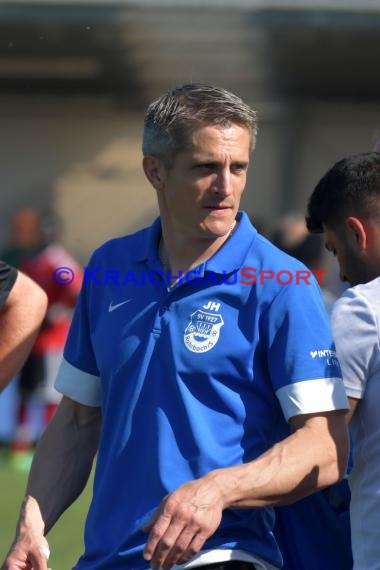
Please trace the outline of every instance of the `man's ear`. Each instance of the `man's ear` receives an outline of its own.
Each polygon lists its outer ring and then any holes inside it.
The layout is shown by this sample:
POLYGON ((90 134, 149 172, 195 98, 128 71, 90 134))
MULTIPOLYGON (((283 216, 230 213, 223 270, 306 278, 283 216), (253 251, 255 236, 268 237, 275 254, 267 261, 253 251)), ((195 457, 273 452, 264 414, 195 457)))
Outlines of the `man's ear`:
POLYGON ((148 180, 154 188, 158 191, 162 190, 164 186, 165 180, 165 169, 163 163, 157 158, 153 156, 148 155, 143 157, 143 161, 142 164, 144 172, 148 180))
POLYGON ((345 223, 349 234, 350 240, 360 251, 366 250, 368 247, 368 237, 369 239, 367 224, 362 220, 356 217, 351 216, 346 219, 345 223))

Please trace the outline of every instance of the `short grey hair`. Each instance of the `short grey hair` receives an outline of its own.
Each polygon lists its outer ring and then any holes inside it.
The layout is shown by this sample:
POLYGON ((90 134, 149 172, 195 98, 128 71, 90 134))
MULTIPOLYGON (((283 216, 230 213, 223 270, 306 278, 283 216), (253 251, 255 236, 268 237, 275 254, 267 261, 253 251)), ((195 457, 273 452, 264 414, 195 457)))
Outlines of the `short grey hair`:
POLYGON ((250 135, 250 151, 254 147, 257 130, 257 116, 255 111, 241 99, 232 93, 222 88, 200 83, 193 83, 180 85, 171 90, 149 105, 145 115, 142 148, 144 156, 152 155, 161 160, 168 169, 173 165, 176 155, 188 147, 189 137, 195 128, 210 125, 218 126, 222 128, 236 124, 247 129, 250 135))

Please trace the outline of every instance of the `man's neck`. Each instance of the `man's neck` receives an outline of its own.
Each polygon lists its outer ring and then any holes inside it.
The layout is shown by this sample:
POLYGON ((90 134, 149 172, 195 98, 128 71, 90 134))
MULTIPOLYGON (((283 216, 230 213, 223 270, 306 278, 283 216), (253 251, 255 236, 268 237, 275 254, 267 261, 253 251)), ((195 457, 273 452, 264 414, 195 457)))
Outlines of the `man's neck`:
POLYGON ((160 241, 159 248, 159 255, 165 269, 165 271, 170 271, 172 275, 184 274, 212 257, 226 242, 235 230, 238 222, 234 221, 226 235, 214 239, 200 238, 191 240, 177 236, 173 240, 163 228, 163 234, 160 241))

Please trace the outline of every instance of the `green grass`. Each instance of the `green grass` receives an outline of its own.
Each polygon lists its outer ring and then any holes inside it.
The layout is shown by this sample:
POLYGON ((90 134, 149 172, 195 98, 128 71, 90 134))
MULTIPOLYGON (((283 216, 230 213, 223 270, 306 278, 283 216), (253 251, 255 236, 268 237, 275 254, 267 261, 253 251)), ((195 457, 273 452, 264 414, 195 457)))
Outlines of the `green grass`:
MULTIPOLYGON (((78 500, 66 511, 47 537, 51 551, 49 564, 53 570, 70 570, 75 563, 83 550, 83 531, 85 518, 91 497, 92 477, 86 488, 78 500)), ((6 554, 13 539, 20 504, 22 500, 26 483, 27 475, 11 468, 3 462, 0 466, 0 566, 6 554)))

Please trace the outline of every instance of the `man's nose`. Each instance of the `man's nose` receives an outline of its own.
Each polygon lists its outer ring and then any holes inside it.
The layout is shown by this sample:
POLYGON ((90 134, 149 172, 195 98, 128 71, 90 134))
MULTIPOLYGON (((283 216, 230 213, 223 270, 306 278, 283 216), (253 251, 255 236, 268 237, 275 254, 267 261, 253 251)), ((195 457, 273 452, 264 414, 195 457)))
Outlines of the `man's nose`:
POLYGON ((232 183, 231 174, 228 169, 224 170, 224 169, 219 172, 218 173, 215 181, 213 186, 214 192, 222 196, 229 196, 232 192, 232 183))

